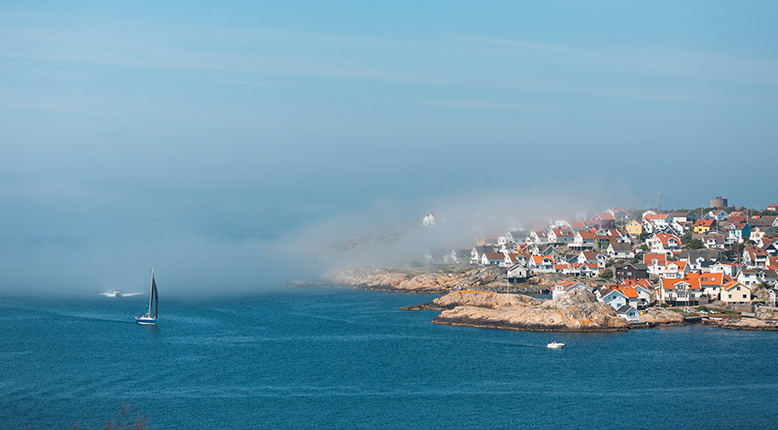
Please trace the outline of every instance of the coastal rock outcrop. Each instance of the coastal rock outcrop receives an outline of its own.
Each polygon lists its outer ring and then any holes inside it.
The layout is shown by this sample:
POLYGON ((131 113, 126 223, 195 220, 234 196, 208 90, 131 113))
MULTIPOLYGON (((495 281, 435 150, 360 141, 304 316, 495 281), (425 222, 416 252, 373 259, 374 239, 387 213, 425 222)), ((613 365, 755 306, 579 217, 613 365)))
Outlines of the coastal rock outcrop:
POLYGON ((487 267, 470 270, 458 273, 423 273, 413 276, 406 273, 371 267, 344 267, 329 271, 321 277, 323 281, 335 284, 359 288, 406 292, 429 293, 446 293, 454 290, 465 289, 471 289, 475 287, 486 287, 496 284, 502 285, 506 283, 504 271, 497 268, 487 267))
POLYGON ((725 329, 760 331, 778 331, 778 320, 765 319, 741 317, 742 318, 728 318, 720 320, 710 320, 705 323, 711 325, 725 329))
MULTIPOLYGON (((574 290, 555 299, 538 302, 537 299, 513 297, 501 299, 485 296, 491 293, 479 292, 470 292, 474 297, 459 296, 451 299, 452 303, 461 302, 468 303, 444 311, 432 321, 440 324, 463 325, 478 327, 538 331, 617 331, 629 329, 627 321, 619 317, 611 306, 597 301, 596 297, 590 292, 583 290, 574 290)), ((446 303, 448 299, 441 298, 441 303, 446 303)), ((522 296, 505 294, 504 296, 522 296)))
POLYGON ((642 312, 644 313, 639 317, 641 322, 648 323, 654 325, 680 325, 685 323, 685 318, 678 313, 662 308, 650 308, 642 312))

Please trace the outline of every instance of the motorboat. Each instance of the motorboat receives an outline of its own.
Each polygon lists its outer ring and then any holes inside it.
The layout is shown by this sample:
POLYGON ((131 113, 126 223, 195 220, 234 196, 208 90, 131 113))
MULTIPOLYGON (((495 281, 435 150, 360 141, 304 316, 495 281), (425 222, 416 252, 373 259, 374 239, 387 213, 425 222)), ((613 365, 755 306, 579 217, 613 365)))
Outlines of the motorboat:
POLYGON ((560 349, 564 347, 565 345, 566 344, 554 341, 548 344, 547 343, 547 348, 554 349, 560 349))

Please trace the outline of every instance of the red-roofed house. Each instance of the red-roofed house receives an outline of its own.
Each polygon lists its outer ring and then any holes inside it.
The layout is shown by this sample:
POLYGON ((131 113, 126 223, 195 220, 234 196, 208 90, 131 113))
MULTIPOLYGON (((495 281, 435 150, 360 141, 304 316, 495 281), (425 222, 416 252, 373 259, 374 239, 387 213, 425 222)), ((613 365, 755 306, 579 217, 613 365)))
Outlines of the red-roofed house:
POLYGON ((646 243, 649 247, 652 253, 661 253, 670 254, 681 249, 681 240, 673 234, 667 233, 656 233, 653 237, 646 240, 646 243))
POLYGON ((659 288, 659 294, 660 300, 672 306, 681 306, 698 305, 702 294, 702 290, 698 278, 673 279, 662 279, 659 288))
POLYGON ((532 272, 537 273, 555 273, 554 264, 554 259, 552 256, 540 255, 532 255, 529 261, 528 265, 532 272))
POLYGON ((647 267, 648 273, 655 276, 659 276, 662 272, 663 273, 667 264, 667 258, 666 254, 653 254, 649 253, 643 255, 643 262, 647 267))

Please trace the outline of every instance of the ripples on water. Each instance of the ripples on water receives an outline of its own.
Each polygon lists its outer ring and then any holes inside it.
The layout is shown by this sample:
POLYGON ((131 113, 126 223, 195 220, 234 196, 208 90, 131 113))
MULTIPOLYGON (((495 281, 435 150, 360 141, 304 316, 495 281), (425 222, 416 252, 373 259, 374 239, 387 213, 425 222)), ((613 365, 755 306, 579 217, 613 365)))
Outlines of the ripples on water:
POLYGON ((163 300, 158 327, 134 325, 132 317, 144 311, 144 297, 46 300, 26 298, 0 299, 0 344, 0 428, 65 428, 79 422, 99 429, 124 403, 137 406, 151 418, 152 428, 698 428, 774 428, 778 412, 773 397, 778 389, 778 377, 771 363, 778 350, 777 333, 725 331, 699 326, 600 334, 561 334, 488 330, 430 324, 435 312, 404 312, 397 308, 429 301, 435 296, 330 289, 282 291, 249 298, 196 301, 163 300), (562 351, 543 347, 554 339, 568 344, 562 351))

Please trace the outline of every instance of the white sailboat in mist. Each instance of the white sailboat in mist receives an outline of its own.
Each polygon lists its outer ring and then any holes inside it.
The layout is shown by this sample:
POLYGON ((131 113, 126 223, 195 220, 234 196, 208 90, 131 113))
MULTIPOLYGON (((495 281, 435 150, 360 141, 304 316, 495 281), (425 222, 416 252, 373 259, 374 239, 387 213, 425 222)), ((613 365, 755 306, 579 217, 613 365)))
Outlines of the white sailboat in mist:
POLYGON ((146 325, 155 325, 158 314, 158 295, 157 288, 155 283, 154 274, 154 269, 152 269, 152 276, 151 283, 150 298, 148 310, 146 314, 139 317, 135 317, 136 323, 146 325), (153 314, 151 313, 153 308, 153 314))

